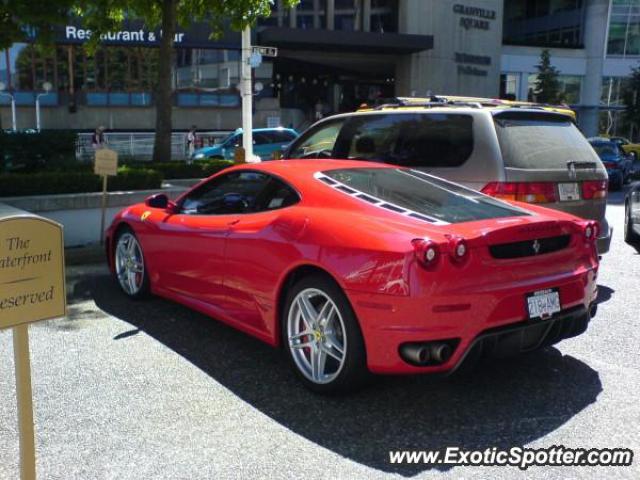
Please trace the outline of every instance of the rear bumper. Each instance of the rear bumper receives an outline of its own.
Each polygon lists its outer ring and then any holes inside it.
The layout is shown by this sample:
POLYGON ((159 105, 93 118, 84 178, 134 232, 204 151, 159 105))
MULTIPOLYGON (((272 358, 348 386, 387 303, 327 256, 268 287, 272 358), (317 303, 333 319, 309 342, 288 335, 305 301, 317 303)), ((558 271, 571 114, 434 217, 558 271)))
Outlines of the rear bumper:
POLYGON ((483 357, 501 358, 529 352, 555 344, 562 340, 580 335, 586 331, 591 315, 588 309, 583 306, 579 306, 559 313, 547 320, 537 321, 530 320, 511 325, 486 330, 475 338, 464 354, 453 368, 446 373, 452 373, 459 368, 462 364, 471 363, 483 357))
POLYGON ((603 231, 602 233, 603 235, 598 238, 597 243, 598 254, 602 255, 608 252, 610 248, 611 238, 612 238, 613 228, 608 225, 608 222, 601 226, 603 231))
POLYGON ((437 294, 420 298, 412 296, 401 297, 389 295, 347 291, 347 295, 354 309, 362 330, 367 353, 367 364, 370 371, 383 374, 446 373, 456 370, 466 357, 480 349, 498 354, 511 354, 526 351, 557 342, 583 332, 589 319, 589 310, 596 298, 596 282, 597 272, 595 268, 534 283, 514 282, 499 288, 486 288, 481 291, 442 296, 437 294), (529 320, 526 305, 526 294, 548 288, 559 288, 562 311, 547 320, 529 320), (439 364, 417 365, 407 361, 401 350, 407 344, 423 344, 430 342, 445 342, 453 347, 453 352, 447 360, 439 364))

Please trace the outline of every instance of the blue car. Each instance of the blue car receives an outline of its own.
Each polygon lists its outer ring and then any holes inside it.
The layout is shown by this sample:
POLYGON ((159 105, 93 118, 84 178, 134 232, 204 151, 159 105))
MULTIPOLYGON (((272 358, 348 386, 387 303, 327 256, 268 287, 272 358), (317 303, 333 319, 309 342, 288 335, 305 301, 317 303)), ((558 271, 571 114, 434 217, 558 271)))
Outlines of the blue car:
POLYGON ((623 186, 630 178, 633 162, 633 158, 623 150, 619 144, 606 138, 593 138, 588 141, 599 156, 609 175, 609 185, 612 190, 621 190, 623 186))
MULTIPOLYGON (((253 146, 254 154, 263 160, 267 160, 271 159, 274 152, 283 149, 299 135, 295 130, 286 128, 260 128, 253 130, 253 146)), ((202 148, 195 150, 192 156, 193 160, 210 159, 226 159, 233 160, 236 148, 242 146, 242 129, 238 129, 232 133, 221 141, 212 146, 202 148)))

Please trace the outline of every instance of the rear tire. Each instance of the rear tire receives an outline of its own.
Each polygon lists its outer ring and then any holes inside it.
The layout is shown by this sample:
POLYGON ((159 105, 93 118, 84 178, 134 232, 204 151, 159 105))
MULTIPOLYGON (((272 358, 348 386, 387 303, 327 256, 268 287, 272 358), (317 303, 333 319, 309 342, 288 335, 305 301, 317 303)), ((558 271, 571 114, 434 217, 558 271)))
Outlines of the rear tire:
POLYGON ((633 246, 637 246, 640 245, 640 237, 633 229, 634 224, 633 223, 631 215, 631 207, 628 201, 625 204, 625 215, 624 238, 625 242, 633 246))
POLYGON ((282 341, 286 354, 295 373, 306 387, 318 393, 329 394, 350 391, 360 388, 370 376, 366 366, 366 352, 361 330, 352 308, 345 294, 330 276, 314 274, 298 280, 287 293, 281 320, 282 341))

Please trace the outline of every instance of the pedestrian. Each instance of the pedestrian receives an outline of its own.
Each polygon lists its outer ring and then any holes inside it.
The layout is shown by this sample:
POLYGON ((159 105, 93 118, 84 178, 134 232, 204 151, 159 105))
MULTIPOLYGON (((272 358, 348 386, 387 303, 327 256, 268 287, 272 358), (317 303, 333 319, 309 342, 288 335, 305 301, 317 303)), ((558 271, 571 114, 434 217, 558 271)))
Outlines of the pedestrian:
POLYGON ((96 128, 92 136, 92 148, 95 150, 106 148, 107 141, 105 135, 105 126, 100 126, 96 128))
POLYGON ((323 118, 323 113, 324 107, 322 102, 321 99, 318 99, 315 105, 315 120, 319 120, 323 118))
POLYGON ((187 158, 187 163, 191 163, 192 159, 195 149, 196 139, 197 141, 196 125, 192 125, 191 129, 189 131, 186 136, 187 158))

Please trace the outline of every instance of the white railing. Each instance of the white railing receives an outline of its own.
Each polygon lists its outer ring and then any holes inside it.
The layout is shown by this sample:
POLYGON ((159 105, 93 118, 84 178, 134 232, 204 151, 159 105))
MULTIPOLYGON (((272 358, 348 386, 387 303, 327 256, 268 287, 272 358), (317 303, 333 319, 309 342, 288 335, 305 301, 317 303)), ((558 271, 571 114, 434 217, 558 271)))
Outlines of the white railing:
MULTIPOLYGON (((155 133, 151 132, 106 132, 105 137, 108 148, 116 151, 120 157, 142 161, 150 161, 152 158, 155 133)), ((76 149, 76 157, 83 161, 92 161, 95 153, 91 143, 92 133, 79 133, 76 149)), ((171 140, 171 160, 185 160, 187 156, 186 132, 172 133, 171 140)), ((208 131, 196 133, 199 141, 203 147, 212 144, 217 139, 227 136, 229 131, 208 131)))

